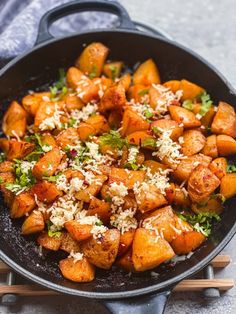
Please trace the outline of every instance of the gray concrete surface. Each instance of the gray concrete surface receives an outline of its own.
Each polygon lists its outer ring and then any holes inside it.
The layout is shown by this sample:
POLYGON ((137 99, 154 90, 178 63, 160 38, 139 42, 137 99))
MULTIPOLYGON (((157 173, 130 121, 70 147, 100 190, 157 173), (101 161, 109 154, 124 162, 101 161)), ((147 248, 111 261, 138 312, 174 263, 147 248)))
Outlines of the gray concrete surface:
MULTIPOLYGON (((121 2, 127 9, 133 19, 146 23, 157 28, 160 27, 167 32, 177 41, 193 49, 217 67, 233 85, 236 89, 236 33, 235 29, 236 23, 235 13, 236 13, 236 0, 183 0, 179 1, 175 0, 165 0, 161 1, 153 0, 121 0, 121 2)), ((0 306, 0 313, 42 314, 87 313, 106 313, 100 305, 91 300, 88 301, 72 297, 47 297, 41 298, 23 299, 19 306, 11 309, 0 306)), ((236 313, 236 288, 233 288, 218 299, 206 302, 200 293, 174 293, 170 298, 165 314, 188 314, 194 312, 194 314, 232 314, 236 313)), ((234 238, 224 251, 231 254, 233 261, 231 265, 224 270, 218 272, 217 277, 236 278, 236 238, 234 238)))

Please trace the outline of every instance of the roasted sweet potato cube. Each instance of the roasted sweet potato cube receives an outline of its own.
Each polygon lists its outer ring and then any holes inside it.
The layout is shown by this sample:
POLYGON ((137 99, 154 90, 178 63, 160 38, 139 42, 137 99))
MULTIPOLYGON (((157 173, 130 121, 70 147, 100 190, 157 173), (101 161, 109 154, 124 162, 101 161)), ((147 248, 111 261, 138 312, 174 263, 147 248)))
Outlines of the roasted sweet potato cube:
POLYGON ((78 191, 75 195, 76 199, 89 203, 91 201, 92 197, 97 195, 101 189, 103 184, 107 179, 107 176, 103 175, 96 175, 94 179, 94 183, 93 183, 87 188, 83 190, 78 191))
POLYGON ((158 69, 156 65, 152 59, 149 59, 142 63, 141 63, 134 73, 133 77, 133 81, 134 85, 139 84, 147 85, 156 84, 160 84, 160 77, 158 69))
POLYGON ((65 106, 66 110, 70 113, 74 110, 81 110, 84 105, 84 104, 80 98, 76 95, 70 94, 66 94, 63 99, 65 102, 65 106))
POLYGON ((134 170, 130 170, 113 167, 111 167, 111 171, 109 177, 109 183, 115 182, 119 183, 121 182, 128 188, 126 189, 131 189, 133 188, 135 183, 137 182, 141 182, 140 183, 144 181, 145 173, 144 171, 134 170))
POLYGON ((138 209, 143 213, 165 205, 168 203, 165 197, 160 192, 156 186, 149 184, 149 187, 147 191, 143 189, 140 189, 138 193, 135 193, 135 197, 138 205, 138 209))
POLYGON ((78 142, 79 138, 79 135, 76 128, 71 127, 64 130, 62 131, 57 135, 56 140, 57 145, 63 149, 67 147, 69 145, 73 146, 74 145, 78 142))
POLYGON ((5 172, 14 172, 14 166, 13 168, 14 163, 10 161, 4 161, 0 163, 0 173, 5 172))
POLYGON ((207 168, 212 159, 211 157, 203 155, 204 154, 195 154, 197 155, 189 156, 186 158, 181 160, 176 169, 173 173, 174 178, 178 180, 180 182, 184 182, 182 181, 188 180, 189 177, 194 168, 195 168, 200 164, 206 166, 207 168))
POLYGON ((0 175, 0 179, 1 185, 0 183, 1 188, 3 185, 4 187, 6 183, 14 183, 15 181, 15 177, 13 173, 11 172, 1 172, 0 175))
POLYGON ((55 148, 53 147, 57 146, 56 141, 53 136, 52 134, 48 133, 43 133, 41 137, 41 141, 42 145, 51 146, 49 147, 55 148))
POLYGON ((162 238, 157 236, 157 234, 153 231, 142 228, 138 228, 135 233, 133 244, 132 260, 133 260, 135 271, 143 271, 155 268, 162 263, 174 257, 175 253, 169 244, 166 240, 162 238))
POLYGON ((83 257, 81 260, 76 260, 73 258, 68 258, 64 259, 59 262, 59 267, 60 269, 62 274, 65 278, 75 282, 90 282, 94 279, 95 275, 95 270, 93 266, 89 263, 87 259, 83 257))
POLYGON ((216 135, 211 135, 206 138, 206 142, 202 150, 202 152, 203 154, 211 157, 214 158, 218 157, 218 152, 216 139, 216 135))
POLYGON ((199 213, 208 213, 221 214, 224 208, 223 209, 222 200, 219 198, 210 198, 208 201, 201 204, 192 203, 191 208, 192 211, 198 214, 199 213))
POLYGON ((124 87, 126 92, 127 92, 130 86, 131 82, 131 77, 130 73, 127 73, 125 74, 121 77, 119 81, 124 87))
MULTIPOLYGON (((212 105, 202 118, 200 119, 202 126, 204 126, 206 129, 210 127, 212 123, 214 117, 216 113, 215 111, 215 107, 212 105)), ((192 110, 195 115, 200 114, 201 112, 202 107, 202 103, 193 103, 192 108, 193 108, 192 110)))
POLYGON ((216 143, 219 156, 225 156, 232 155, 236 153, 236 142, 231 136, 225 135, 218 135, 216 138, 216 143))
POLYGON ((128 251, 117 260, 116 265, 121 268, 129 272, 135 272, 134 263, 133 265, 132 256, 132 249, 131 247, 128 251))
POLYGON ((102 220, 104 224, 108 224, 110 220, 111 212, 111 204, 95 197, 93 197, 90 202, 89 207, 87 211, 87 216, 92 216, 97 215, 98 218, 102 220))
POLYGON ((93 83, 87 76, 85 76, 83 72, 82 72, 78 69, 74 67, 70 67, 67 72, 66 78, 68 84, 71 88, 76 90, 77 94, 77 95, 82 102, 87 103, 91 101, 91 100, 95 100, 98 99, 98 86, 93 83))
POLYGON ((205 91, 204 89, 196 84, 184 79, 183 78, 180 82, 179 89, 183 91, 182 100, 194 99, 195 98, 205 91))
POLYGON ((31 116, 35 116, 36 113, 42 101, 49 101, 50 103, 50 96, 51 96, 50 92, 42 92, 38 93, 35 93, 27 95, 22 99, 22 104, 27 113, 31 115, 31 116))
POLYGON ((162 84, 166 87, 169 88, 172 92, 176 93, 179 89, 180 91, 180 81, 178 80, 172 80, 168 81, 162 84))
POLYGON ((200 120, 197 119, 193 112, 190 111, 182 107, 173 105, 171 105, 168 107, 172 119, 179 123, 179 124, 183 124, 184 128, 193 128, 201 126, 201 124, 200 120))
POLYGON ((146 86, 141 84, 138 84, 130 86, 127 92, 127 97, 130 101, 132 99, 137 103, 141 103, 144 96, 148 94, 149 91, 149 87, 146 86))
POLYGON ((79 138, 81 141, 85 141, 91 136, 96 134, 96 132, 95 128, 91 125, 87 123, 83 122, 81 122, 78 127, 77 130, 79 138))
POLYGON ((69 168, 70 169, 65 169, 63 172, 63 173, 66 177, 67 180, 71 180, 73 178, 78 178, 82 180, 84 180, 84 175, 78 170, 73 169, 69 168))
POLYGON ((35 146, 34 144, 22 141, 9 140, 5 139, 0 139, 0 147, 4 152, 6 155, 7 159, 11 161, 15 159, 19 159, 23 158, 29 154, 34 150, 35 146))
POLYGON ((34 123, 35 129, 38 130, 40 126, 40 129, 41 131, 50 130, 55 127, 51 127, 50 125, 44 124, 43 123, 47 118, 51 118, 57 110, 61 110, 62 108, 62 104, 58 102, 48 102, 42 101, 39 106, 35 114, 34 123))
POLYGON ((222 178, 220 188, 220 194, 222 194, 225 198, 229 198, 233 197, 236 193, 236 173, 228 173, 222 178))
POLYGON ((123 85, 124 84, 118 83, 111 86, 105 90, 104 94, 101 99, 99 107, 99 111, 102 113, 103 113, 109 110, 120 110, 125 106, 126 102, 126 98, 125 89, 123 85))
POLYGON ((206 139, 204 135, 198 130, 188 130, 183 133, 183 137, 182 152, 184 155, 189 156, 194 155, 198 153, 203 149, 206 142, 206 139))
POLYGON ((175 225, 176 223, 175 219, 175 215, 171 207, 172 206, 167 206, 156 210, 150 214, 146 216, 146 217, 143 221, 142 226, 149 225, 149 224, 155 228, 156 228, 160 236, 166 240, 166 241, 171 242, 176 236, 176 229, 175 225))
POLYGON ((190 200, 186 190, 184 189, 186 188, 181 188, 177 185, 175 185, 174 191, 173 202, 174 204, 184 206, 182 207, 186 207, 190 206, 190 200))
POLYGON ((60 248, 62 240, 63 234, 62 232, 59 236, 50 237, 47 232, 43 232, 38 236, 37 241, 37 243, 41 246, 49 250, 58 251, 60 248))
POLYGON ((75 65, 83 72, 91 78, 98 77, 101 75, 105 61, 109 52, 109 50, 106 46, 99 42, 96 42, 89 44, 82 52, 77 60, 75 65))
POLYGON ((61 241, 60 249, 68 253, 72 252, 79 252, 80 250, 80 244, 75 240, 74 240, 68 232, 63 232, 62 238, 61 241))
POLYGON ((129 230, 124 232, 123 235, 121 232, 120 238, 120 242, 117 256, 120 256, 126 253, 129 248, 131 247, 133 240, 135 232, 135 229, 131 229, 129 230))
POLYGON ((149 168, 151 173, 154 174, 160 170, 165 170, 166 168, 166 166, 159 162, 152 160, 145 160, 144 162, 144 166, 148 168, 149 168))
POLYGON ((32 211, 35 207, 36 206, 35 199, 29 192, 23 192, 17 195, 16 195, 11 205, 10 212, 11 219, 12 218, 18 218, 22 217, 26 214, 32 211))
POLYGON ((45 226, 43 215, 40 211, 33 211, 25 220, 22 226, 22 233, 23 235, 27 235, 43 231, 45 226))
POLYGON ((103 68, 103 73, 109 78, 113 80, 117 79, 119 77, 124 64, 122 61, 116 61, 114 62, 110 62, 105 64, 103 68))
POLYGON ((85 240, 91 237, 92 236, 91 232, 92 228, 92 226, 87 224, 82 224, 75 220, 72 220, 65 223, 65 227, 66 229, 74 240, 79 241, 85 240))
POLYGON ((22 137, 25 135, 26 129, 26 112, 22 107, 20 104, 15 101, 13 101, 8 108, 3 117, 2 129, 5 135, 8 136, 14 137, 19 136, 17 137, 22 137))
POLYGON ((62 158, 59 148, 55 147, 50 151, 48 152, 41 158, 39 160, 35 165, 33 168, 32 172, 35 177, 40 180, 44 176, 52 176, 56 171, 59 165, 62 158))
POLYGON ((220 184, 220 180, 217 177, 211 170, 206 167, 202 166, 204 165, 199 165, 194 169, 190 175, 188 182, 188 191, 190 199, 194 202, 199 203, 200 203, 205 200, 210 196, 220 184))
POLYGON ((227 162, 226 158, 222 157, 220 157, 215 159, 210 163, 209 168, 219 179, 223 179, 221 178, 226 175, 227 169, 227 162))
POLYGON ((183 132, 183 127, 179 126, 179 125, 176 121, 172 120, 164 119, 160 119, 151 123, 151 129, 155 131, 156 128, 159 129, 166 131, 171 131, 170 138, 174 141, 178 140, 179 137, 182 136, 183 132))
POLYGON ((149 129, 149 123, 145 120, 136 112, 129 108, 125 110, 123 115, 122 124, 121 134, 122 136, 126 136, 137 131, 144 131, 149 129))
POLYGON ((49 203, 51 203, 55 201, 57 197, 58 197, 61 195, 61 191, 57 188, 56 184, 49 182, 45 180, 46 181, 38 181, 31 189, 31 193, 34 195, 36 195, 38 200, 42 202, 49 203))
POLYGON ((132 133, 127 136, 127 141, 128 139, 129 144, 134 145, 140 146, 146 148, 144 149, 149 149, 153 150, 153 147, 149 145, 147 145, 156 139, 147 131, 137 131, 132 133))
POLYGON ((185 232, 177 236, 171 243, 171 245, 174 251, 177 255, 183 254, 187 254, 191 252, 197 248, 205 241, 205 237, 202 233, 195 231, 191 231, 189 232, 185 232))
POLYGON ((224 102, 220 102, 218 108, 218 109, 214 118, 211 126, 211 130, 213 133, 220 134, 224 134, 232 137, 236 137, 236 117, 234 108, 230 105, 224 102))
POLYGON ((110 129, 108 123, 106 119, 103 115, 94 115, 90 117, 84 122, 90 125, 95 129, 95 133, 96 135, 100 135, 109 131, 110 129))
POLYGON ((97 239, 93 238, 91 238, 85 241, 81 244, 82 246, 82 251, 89 261, 91 263, 100 268, 105 269, 110 269, 116 258, 118 251, 120 239, 120 232, 116 229, 110 229, 103 233, 101 237, 97 239))

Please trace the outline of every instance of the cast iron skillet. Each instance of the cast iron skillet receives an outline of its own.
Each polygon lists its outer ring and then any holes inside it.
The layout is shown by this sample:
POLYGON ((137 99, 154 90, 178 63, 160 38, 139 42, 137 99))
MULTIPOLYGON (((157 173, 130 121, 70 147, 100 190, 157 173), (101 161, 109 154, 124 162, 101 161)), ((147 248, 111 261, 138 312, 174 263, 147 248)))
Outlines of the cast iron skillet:
MULTIPOLYGON (((86 44, 99 40, 111 49, 110 59, 122 60, 131 67, 137 62, 152 57, 156 62, 160 70, 162 81, 186 78, 206 88, 215 102, 222 100, 236 105, 236 96, 232 88, 222 75, 203 59, 188 49, 173 41, 157 36, 148 35, 137 31, 124 8, 118 3, 103 1, 89 1, 83 0, 65 4, 47 13, 40 22, 37 46, 22 56, 18 57, 2 69, 0 73, 0 99, 2 116, 10 100, 19 98, 30 90, 34 90, 56 79, 59 68, 70 66, 86 44), (119 29, 100 29, 85 32, 59 39, 53 39, 49 32, 49 27, 53 21, 65 15, 85 11, 104 11, 116 14, 120 20, 119 29)), ((31 280, 48 288, 67 294, 97 299, 101 300, 112 311, 118 313, 160 313, 164 310, 165 304, 172 288, 180 281, 196 273, 209 263, 224 247, 230 240, 236 232, 236 222, 235 199, 226 202, 226 209, 223 214, 222 220, 214 229, 211 237, 188 259, 179 263, 174 267, 162 266, 154 270, 159 276, 150 271, 144 273, 131 275, 116 269, 109 271, 97 270, 96 278, 92 283, 79 284, 68 281, 61 276, 58 267, 58 260, 62 258, 63 254, 59 257, 55 254, 49 252, 45 259, 39 257, 37 247, 33 238, 27 239, 20 235, 21 222, 17 220, 11 221, 6 207, 1 201, 0 216, 0 258, 17 272, 31 280)))

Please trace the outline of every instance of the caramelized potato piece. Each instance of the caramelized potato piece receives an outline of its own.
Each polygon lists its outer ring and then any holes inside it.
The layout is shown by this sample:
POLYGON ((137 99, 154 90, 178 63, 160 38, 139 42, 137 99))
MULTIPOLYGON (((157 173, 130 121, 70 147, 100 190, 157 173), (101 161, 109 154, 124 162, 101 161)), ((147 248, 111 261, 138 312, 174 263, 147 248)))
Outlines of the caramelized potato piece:
POLYGON ((236 153, 236 141, 231 137, 227 135, 218 135, 216 138, 216 143, 219 155, 220 156, 225 156, 232 155, 236 153))
POLYGON ((169 107, 169 111, 172 119, 179 123, 179 124, 183 124, 184 128, 192 128, 199 127, 201 124, 200 120, 197 119, 193 112, 190 111, 182 107, 178 106, 170 105, 169 107))
POLYGON ((148 191, 141 189, 140 189, 139 193, 136 193, 135 195, 138 206, 138 208, 142 213, 153 210, 154 209, 168 204, 166 203, 168 203, 166 199, 155 186, 150 184, 149 187, 148 191))
POLYGON ((35 207, 36 206, 35 199, 29 192, 22 192, 14 197, 14 199, 11 205, 10 212, 11 219, 12 218, 20 218, 24 216, 26 214, 32 211, 35 207))
POLYGON ((111 204, 95 197, 92 198, 87 211, 87 216, 90 216, 97 215, 98 218, 102 220, 104 224, 108 224, 110 220, 111 212, 111 204))
POLYGON ((20 104, 15 101, 13 101, 8 108, 3 117, 2 129, 5 135, 8 136, 14 137, 19 136, 17 137, 22 137, 25 135, 26 129, 26 111, 20 105, 20 104))
POLYGON ((92 226, 87 224, 81 224, 77 221, 76 220, 72 220, 67 222, 66 221, 65 226, 66 230, 68 231, 70 235, 74 240, 79 241, 85 240, 91 237, 92 236, 91 232, 92 226))
POLYGON ((80 140, 82 141, 86 141, 91 135, 95 135, 96 131, 94 127, 91 125, 87 123, 81 122, 78 127, 77 130, 79 137, 80 140))
MULTIPOLYGON (((207 129, 211 126, 213 119, 216 113, 213 104, 210 108, 200 120, 202 125, 203 126, 207 129)), ((200 114, 202 106, 202 103, 193 103, 193 112, 195 115, 200 114)))
POLYGON ((107 176, 103 175, 96 175, 94 179, 94 183, 93 183, 87 188, 83 190, 78 191, 75 195, 76 199, 89 203, 91 201, 92 197, 97 195, 101 189, 103 184, 107 179, 107 176))
POLYGON ((125 64, 121 61, 116 61, 114 62, 110 62, 105 64, 103 68, 103 73, 109 78, 113 80, 114 80, 119 77, 122 69, 124 65, 125 64))
POLYGON ((131 109, 127 108, 124 112, 122 122, 121 136, 126 136, 137 131, 144 131, 149 129, 149 123, 145 120, 136 112, 131 109))
POLYGON ((192 172, 189 178, 188 183, 188 191, 190 199, 194 202, 199 203, 200 203, 208 198, 220 184, 220 180, 211 171, 211 170, 206 167, 202 166, 204 165, 198 165, 192 172))
POLYGON ((63 149, 64 149, 69 145, 73 146, 74 145, 77 143, 79 139, 79 135, 76 128, 71 127, 62 131, 57 135, 56 140, 57 145, 63 149))
POLYGON ((52 135, 49 133, 43 133, 41 136, 41 141, 42 145, 52 146, 50 147, 55 148, 53 147, 57 146, 56 141, 53 136, 54 135, 52 135))
POLYGON ((109 126, 113 129, 118 129, 120 127, 122 119, 122 114, 120 110, 114 110, 112 111, 111 111, 108 117, 108 122, 109 126))
POLYGON ((189 232, 183 233, 177 236, 171 243, 171 245, 173 249, 177 255, 183 254, 187 254, 191 252, 197 248, 205 241, 205 237, 202 233, 195 231, 191 231, 189 232))
POLYGON ((78 59, 76 61, 76 67, 78 68, 87 75, 92 78, 100 76, 102 72, 105 61, 109 52, 109 49, 101 43, 99 42, 94 42, 90 44, 82 51, 82 52, 78 59))
POLYGON ((133 76, 133 81, 134 85, 139 84, 147 85, 156 84, 160 84, 160 77, 159 72, 156 65, 152 59, 149 59, 142 63, 141 63, 134 73, 133 76))
POLYGON ((36 113, 39 107, 41 102, 46 100, 50 102, 51 93, 49 92, 38 92, 40 93, 35 93, 27 95, 22 99, 22 104, 27 113, 31 115, 31 116, 35 116, 36 113))
POLYGON ((227 162, 226 158, 222 157, 220 157, 215 159, 210 163, 209 168, 219 179, 223 179, 221 178, 226 175, 227 169, 227 162))
POLYGON ((51 203, 55 201, 57 197, 61 195, 61 191, 57 189, 56 184, 49 182, 45 180, 46 181, 38 181, 31 189, 31 193, 36 195, 38 200, 42 202, 49 203, 51 203))
POLYGON ((120 256, 126 253, 129 248, 131 247, 133 240, 135 232, 135 229, 131 229, 129 230, 124 232, 123 235, 121 232, 120 239, 120 240, 118 252, 117 256, 120 256))
POLYGON ((73 258, 68 258, 64 259, 59 262, 59 267, 61 272, 64 277, 72 281, 77 282, 90 282, 94 279, 95 275, 95 270, 93 266, 89 263, 87 259, 83 257, 81 260, 76 260, 73 258))
POLYGON ((182 182, 188 179, 192 171, 200 164, 201 164, 206 167, 209 165, 212 159, 211 157, 203 155, 204 154, 195 154, 197 155, 190 156, 186 158, 181 160, 176 169, 173 173, 174 178, 178 180, 180 182, 182 182))
POLYGON ((180 82, 180 84, 179 89, 183 91, 182 100, 185 101, 183 100, 193 99, 197 97, 197 96, 205 91, 204 89, 196 84, 184 79, 183 78, 180 82))
POLYGON ((131 82, 131 77, 130 73, 127 73, 125 74, 121 77, 119 81, 124 87, 126 92, 127 92, 130 86, 131 82))
POLYGON ((45 124, 42 123, 47 119, 53 117, 56 111, 61 111, 62 104, 58 102, 57 103, 53 102, 46 102, 42 101, 39 106, 35 114, 34 123, 35 129, 38 130, 40 126, 40 130, 43 131, 50 130, 54 128, 54 126, 50 127, 52 126, 45 124))
POLYGON ((60 249, 68 253, 72 252, 71 251, 75 252, 79 252, 80 250, 80 244, 75 240, 74 240, 68 232, 63 232, 62 236, 61 241, 60 249))
POLYGON ((189 156, 194 155, 200 152, 203 148, 206 142, 206 139, 204 135, 198 130, 188 130, 184 132, 183 137, 184 143, 183 141, 182 148, 182 152, 184 155, 189 156))
POLYGON ((6 183, 14 183, 15 181, 15 177, 13 173, 9 172, 1 172, 0 175, 0 182, 1 182, 0 186, 0 190, 4 190, 5 188, 6 183))
POLYGON ((98 86, 96 85, 78 69, 74 67, 70 67, 67 72, 67 73, 66 77, 68 86, 77 91, 77 95, 79 98, 83 103, 87 103, 93 100, 99 99, 98 98, 98 86))
POLYGON ((152 160, 145 160, 144 162, 144 166, 148 168, 149 168, 151 173, 154 174, 160 170, 165 170, 166 168, 166 166, 159 162, 152 160))
POLYGON ((14 163, 10 161, 4 161, 0 163, 0 173, 9 172, 14 172, 14 163))
POLYGON ((27 235, 43 231, 45 226, 43 215, 40 211, 33 211, 26 219, 23 224, 22 227, 22 233, 23 235, 27 235))
POLYGON ((232 197, 236 195, 236 173, 228 173, 222 178, 220 188, 220 194, 227 198, 227 199, 232 197))
POLYGON ((176 93, 179 89, 180 91, 180 81, 178 80, 172 80, 165 82, 163 85, 168 88, 174 93, 176 93))
POLYGON ((111 167, 111 171, 109 177, 109 183, 116 182, 118 183, 122 182, 128 189, 132 189, 133 188, 135 183, 138 182, 142 182, 144 181, 145 173, 144 171, 134 170, 130 170, 113 167, 111 167))
POLYGON ((162 263, 174 257, 175 253, 169 244, 166 240, 160 237, 158 238, 154 231, 149 230, 142 228, 138 228, 135 233, 133 244, 133 249, 132 258, 134 265, 135 271, 143 271, 155 268, 162 263))
POLYGON ((99 106, 99 110, 102 114, 103 113, 109 110, 119 110, 123 108, 125 106, 126 102, 126 97, 124 85, 118 82, 117 84, 111 86, 105 90, 104 94, 101 99, 99 106))
MULTIPOLYGON (((183 127, 180 127, 178 123, 177 122, 173 120, 164 119, 160 119, 151 123, 151 128, 155 133, 155 128, 159 129, 159 128, 165 131, 169 131, 171 130, 170 138, 174 141, 177 141, 180 136, 182 136, 183 132, 183 127)), ((187 132, 186 130, 185 134, 187 132)))
POLYGON ((84 122, 92 126, 95 130, 95 134, 98 135, 102 135, 104 133, 109 132, 110 129, 108 123, 106 119, 103 115, 94 115, 90 117, 84 122))
POLYGON ((59 148, 55 147, 50 151, 46 153, 45 154, 42 158, 40 158, 33 168, 32 172, 35 177, 40 180, 44 176, 52 176, 56 171, 59 165, 62 158, 59 148))
POLYGON ((142 102, 142 98, 147 94, 148 94, 149 88, 146 86, 141 84, 138 84, 130 86, 127 92, 127 96, 129 100, 134 99, 135 103, 140 103, 142 102))
POLYGON ((89 261, 91 263, 100 268, 105 269, 110 269, 116 258, 118 251, 120 239, 120 232, 116 229, 109 229, 104 233, 100 239, 96 239, 92 238, 87 240, 82 243, 82 251, 89 261))
POLYGON ((67 111, 70 113, 74 110, 81 110, 84 105, 84 104, 80 98, 76 95, 66 94, 63 99, 65 102, 65 106, 67 111))
POLYGON ((236 137, 236 119, 235 112, 234 108, 230 105, 224 102, 220 102, 218 108, 218 109, 214 118, 211 126, 211 130, 213 133, 220 134, 224 134, 232 137, 236 137))
POLYGON ((128 143, 131 144, 143 147, 145 147, 145 149, 152 149, 153 151, 153 147, 145 145, 149 143, 149 141, 155 140, 155 139, 152 135, 147 132, 149 131, 136 131, 132 133, 130 133, 127 137, 128 143))
POLYGON ((0 139, 0 147, 4 152, 6 154, 7 160, 11 161, 15 159, 19 159, 23 158, 29 154, 34 150, 35 146, 34 144, 22 141, 9 140, 5 139, 0 139))
POLYGON ((37 243, 41 246, 49 250, 58 251, 60 248, 62 240, 63 234, 61 233, 59 237, 55 236, 54 237, 50 237, 47 232, 43 232, 38 236, 37 241, 37 243))
POLYGON ((216 135, 211 135, 207 137, 206 140, 205 146, 203 147, 202 152, 203 154, 211 157, 214 158, 218 157, 218 152, 216 139, 216 135))
POLYGON ((119 267, 127 271, 128 272, 135 272, 134 263, 133 265, 132 256, 132 248, 130 248, 126 253, 119 258, 116 264, 119 267))
POLYGON ((222 213, 223 209, 222 202, 220 199, 211 198, 205 203, 204 201, 204 204, 198 204, 192 203, 191 210, 196 213, 211 213, 218 214, 218 215, 222 213))

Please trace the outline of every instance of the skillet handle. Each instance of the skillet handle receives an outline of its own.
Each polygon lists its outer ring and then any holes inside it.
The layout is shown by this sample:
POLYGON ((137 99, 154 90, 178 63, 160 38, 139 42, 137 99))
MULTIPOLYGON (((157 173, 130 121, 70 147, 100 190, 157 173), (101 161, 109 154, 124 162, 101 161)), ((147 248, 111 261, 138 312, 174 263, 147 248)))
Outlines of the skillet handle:
POLYGON ((77 12, 92 11, 98 11, 111 13, 117 15, 120 21, 119 28, 132 29, 136 29, 134 24, 131 20, 130 17, 124 7, 117 2, 104 0, 76 0, 78 1, 73 1, 56 7, 44 14, 40 21, 38 31, 38 37, 37 35, 36 45, 45 41, 52 39, 54 37, 50 34, 49 29, 53 22, 63 17, 77 12))
POLYGON ((172 291, 166 291, 156 294, 140 296, 132 298, 120 300, 104 300, 100 302, 112 313, 115 314, 163 314, 169 297, 171 292, 172 291))

